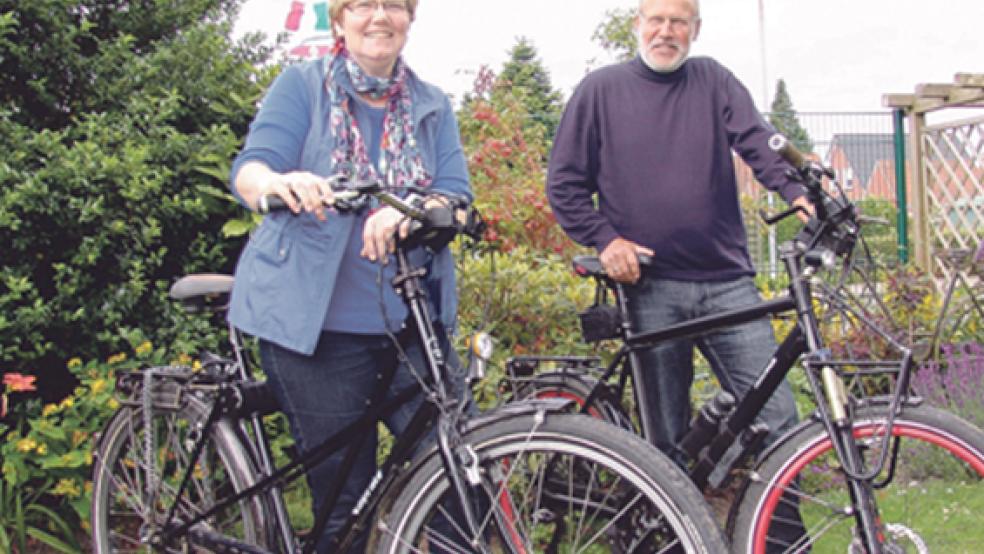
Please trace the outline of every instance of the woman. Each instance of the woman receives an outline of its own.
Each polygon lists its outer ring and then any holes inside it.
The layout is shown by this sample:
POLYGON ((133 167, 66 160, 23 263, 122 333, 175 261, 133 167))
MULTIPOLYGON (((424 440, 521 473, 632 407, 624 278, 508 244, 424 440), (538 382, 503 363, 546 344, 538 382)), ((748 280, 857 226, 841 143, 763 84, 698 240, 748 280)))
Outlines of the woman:
MULTIPOLYGON (((402 215, 390 207, 373 207, 358 213, 337 214, 323 205, 333 195, 325 178, 343 170, 364 179, 377 178, 391 186, 422 185, 435 192, 471 196, 458 129, 448 98, 438 89, 417 79, 400 57, 417 7, 417 0, 331 0, 330 13, 337 45, 326 58, 289 67, 275 80, 267 94, 231 171, 232 192, 247 206, 254 209, 260 196, 274 193, 294 211, 268 215, 251 238, 239 260, 229 318, 239 329, 259 337, 263 368, 289 420, 293 436, 302 450, 309 450, 362 414, 377 378, 388 367, 399 364, 390 395, 416 384, 423 362, 414 332, 405 325, 407 310, 390 285, 395 263, 386 264, 402 215), (405 347, 410 364, 399 362, 394 337, 405 347)), ((376 436, 367 440, 318 547, 322 548, 342 523, 375 472, 376 436)), ((453 262, 447 249, 427 260, 434 307, 446 329, 452 325, 456 307, 453 262)), ((316 511, 321 507, 342 456, 337 454, 308 474, 316 511)), ((395 434, 401 432, 421 400, 419 396, 384 421, 395 434)))

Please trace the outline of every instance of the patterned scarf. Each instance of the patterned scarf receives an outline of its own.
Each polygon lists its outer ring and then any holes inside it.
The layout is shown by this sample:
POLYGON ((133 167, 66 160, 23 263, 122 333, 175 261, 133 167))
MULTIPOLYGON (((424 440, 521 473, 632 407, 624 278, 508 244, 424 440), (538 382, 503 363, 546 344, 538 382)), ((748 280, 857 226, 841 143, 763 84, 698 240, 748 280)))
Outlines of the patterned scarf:
POLYGON ((335 140, 335 148, 331 156, 336 168, 351 167, 351 175, 360 180, 380 179, 386 186, 399 187, 410 185, 425 187, 431 184, 431 178, 426 172, 414 135, 411 100, 407 82, 408 71, 402 57, 397 60, 392 76, 388 78, 377 78, 366 74, 350 56, 340 39, 331 54, 325 56, 326 76, 325 85, 330 104, 330 124, 335 140), (357 92, 367 94, 374 99, 387 99, 381 142, 381 157, 378 171, 369 158, 368 151, 351 109, 352 99, 342 87, 340 77, 347 75, 357 92))

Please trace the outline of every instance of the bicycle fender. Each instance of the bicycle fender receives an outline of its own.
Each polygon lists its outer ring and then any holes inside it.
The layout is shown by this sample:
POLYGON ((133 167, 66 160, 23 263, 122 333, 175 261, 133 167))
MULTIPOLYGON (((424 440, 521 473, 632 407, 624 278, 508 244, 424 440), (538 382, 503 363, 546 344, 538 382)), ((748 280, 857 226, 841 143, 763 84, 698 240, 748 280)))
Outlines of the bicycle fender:
MULTIPOLYGON (((549 398, 547 399, 534 399, 511 402, 497 407, 480 415, 469 418, 461 432, 464 435, 495 423, 518 417, 522 417, 540 413, 546 414, 569 413, 576 413, 577 405, 572 399, 549 398)), ((437 445, 432 443, 415 454, 406 469, 402 470, 396 481, 402 482, 414 474, 417 469, 438 453, 437 445)), ((397 484, 393 487, 398 490, 401 485, 397 484)))
POLYGON ((577 405, 574 400, 563 398, 533 398, 513 401, 495 408, 478 416, 469 419, 462 432, 467 433, 497 422, 514 418, 535 414, 539 412, 545 413, 576 413, 577 405))
MULTIPOLYGON (((816 411, 787 431, 759 454, 756 458, 756 466, 758 461, 767 458, 771 453, 808 428, 822 420, 816 411)), ((872 408, 886 408, 891 405, 894 397, 886 395, 881 395, 864 399, 864 401, 854 409, 855 412, 872 408)), ((901 402, 901 407, 917 406, 921 405, 923 401, 922 397, 910 396, 901 402)))

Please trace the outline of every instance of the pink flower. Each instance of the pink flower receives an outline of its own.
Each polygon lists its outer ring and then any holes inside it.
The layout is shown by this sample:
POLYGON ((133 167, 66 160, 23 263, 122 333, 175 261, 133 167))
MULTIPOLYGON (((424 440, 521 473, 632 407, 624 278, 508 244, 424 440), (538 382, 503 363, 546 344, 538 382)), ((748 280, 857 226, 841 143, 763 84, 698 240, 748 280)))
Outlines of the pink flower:
POLYGON ((25 375, 17 373, 9 373, 4 375, 3 380, 3 384, 7 387, 9 392, 28 392, 37 390, 34 384, 37 376, 29 375, 25 375))

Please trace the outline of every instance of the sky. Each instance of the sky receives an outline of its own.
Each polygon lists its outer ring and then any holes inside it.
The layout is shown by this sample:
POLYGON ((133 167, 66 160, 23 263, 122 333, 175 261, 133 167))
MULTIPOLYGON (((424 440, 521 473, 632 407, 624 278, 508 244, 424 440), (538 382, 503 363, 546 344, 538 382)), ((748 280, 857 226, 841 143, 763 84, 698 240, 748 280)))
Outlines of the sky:
MULTIPOLYGON (((747 87, 760 108, 768 109, 778 78, 784 79, 796 110, 802 112, 882 110, 883 93, 912 93, 919 83, 952 83, 957 72, 984 73, 984 0, 701 0, 702 30, 690 54, 710 56, 727 66, 747 87), (759 2, 764 10, 764 57, 759 22, 759 2)), ((635 0, 421 0, 404 55, 409 65, 424 79, 435 84, 457 99, 470 89, 477 69, 484 64, 498 72, 519 36, 532 41, 557 90, 567 97, 588 69, 611 61, 591 36, 609 9, 636 7, 635 0)), ((284 30, 292 0, 246 0, 236 26, 236 32, 262 31, 272 36, 284 30)), ((298 31, 289 34, 288 47, 316 34, 313 5, 324 0, 302 0, 304 11, 298 31)))

